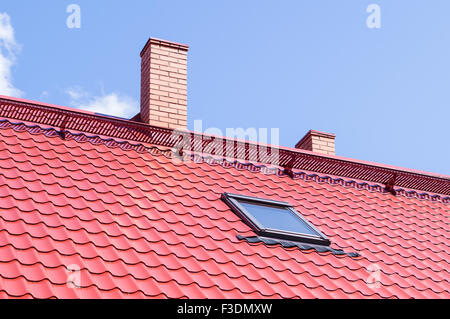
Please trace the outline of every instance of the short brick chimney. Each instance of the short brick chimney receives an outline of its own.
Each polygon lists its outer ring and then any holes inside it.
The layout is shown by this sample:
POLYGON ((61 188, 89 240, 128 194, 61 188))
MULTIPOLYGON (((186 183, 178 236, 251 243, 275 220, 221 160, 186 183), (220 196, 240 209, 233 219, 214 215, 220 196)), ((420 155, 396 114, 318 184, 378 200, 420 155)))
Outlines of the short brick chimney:
POLYGON ((140 114, 133 119, 156 126, 174 129, 187 129, 187 58, 188 46, 186 45, 153 38, 150 38, 141 52, 141 99, 140 114))
POLYGON ((312 130, 311 130, 296 144, 295 148, 306 150, 319 153, 330 155, 335 155, 335 134, 328 133, 312 130))

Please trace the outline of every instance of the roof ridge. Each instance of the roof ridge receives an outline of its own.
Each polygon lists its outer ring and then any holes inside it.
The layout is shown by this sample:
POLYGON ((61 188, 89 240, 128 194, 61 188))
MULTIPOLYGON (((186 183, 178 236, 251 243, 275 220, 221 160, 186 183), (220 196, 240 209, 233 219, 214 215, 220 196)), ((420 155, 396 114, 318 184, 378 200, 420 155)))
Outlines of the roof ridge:
POLYGON ((292 148, 257 143, 187 131, 179 131, 154 126, 129 120, 106 116, 79 110, 4 96, 0 96, 0 117, 59 128, 59 134, 63 135, 69 130, 141 143, 148 143, 165 147, 182 149, 185 145, 191 150, 198 150, 203 154, 214 155, 217 149, 227 149, 230 145, 234 150, 233 157, 243 161, 256 162, 252 157, 257 158, 257 163, 272 164, 274 151, 277 156, 277 166, 282 167, 292 176, 292 169, 297 169, 373 182, 391 187, 394 180, 394 186, 446 195, 450 195, 450 176, 449 176, 358 160, 336 156, 320 154, 292 148), (179 140, 173 139, 174 135, 183 139, 183 146, 179 144, 179 140), (204 137, 209 138, 206 144, 204 137), (267 154, 268 147, 270 152, 267 154))

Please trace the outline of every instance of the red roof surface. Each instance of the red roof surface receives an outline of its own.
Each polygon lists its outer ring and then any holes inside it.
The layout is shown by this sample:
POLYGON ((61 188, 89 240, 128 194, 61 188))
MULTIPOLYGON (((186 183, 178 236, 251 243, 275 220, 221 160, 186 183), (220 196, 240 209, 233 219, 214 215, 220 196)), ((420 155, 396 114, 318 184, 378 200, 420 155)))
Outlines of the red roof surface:
POLYGON ((446 195, 411 190, 398 192, 396 196, 385 190, 383 185, 296 170, 290 176, 281 169, 272 174, 263 174, 259 166, 195 157, 194 161, 182 162, 171 159, 169 150, 149 144, 135 144, 78 132, 66 132, 62 137, 58 129, 0 117, 0 297, 53 298, 364 298, 450 298, 450 198, 446 195), (220 198, 224 192, 246 195, 288 202, 331 240, 333 249, 341 249, 348 253, 357 252, 359 257, 266 243, 252 239, 255 233, 231 211, 220 198), (75 281, 79 287, 74 287, 67 281, 75 281), (78 267, 81 271, 68 271, 78 267))

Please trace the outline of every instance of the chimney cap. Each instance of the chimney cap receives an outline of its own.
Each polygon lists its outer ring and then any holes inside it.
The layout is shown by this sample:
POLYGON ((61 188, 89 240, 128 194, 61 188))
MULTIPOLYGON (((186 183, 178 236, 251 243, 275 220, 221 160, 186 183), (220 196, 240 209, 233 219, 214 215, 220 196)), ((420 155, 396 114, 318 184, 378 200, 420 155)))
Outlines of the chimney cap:
POLYGON ((336 134, 330 133, 314 130, 310 129, 305 135, 296 145, 295 148, 300 148, 300 146, 307 140, 305 139, 311 138, 309 137, 313 135, 315 136, 327 138, 331 139, 335 139, 336 138, 336 134))
POLYGON ((188 45, 180 43, 165 40, 157 38, 152 37, 151 36, 141 51, 140 55, 142 58, 143 53, 145 52, 149 45, 154 44, 167 47, 170 48, 188 51, 189 47, 188 45))
POLYGON ((331 155, 335 155, 335 140, 336 134, 329 133, 313 130, 309 130, 307 134, 295 145, 295 148, 302 149, 324 154, 331 155))

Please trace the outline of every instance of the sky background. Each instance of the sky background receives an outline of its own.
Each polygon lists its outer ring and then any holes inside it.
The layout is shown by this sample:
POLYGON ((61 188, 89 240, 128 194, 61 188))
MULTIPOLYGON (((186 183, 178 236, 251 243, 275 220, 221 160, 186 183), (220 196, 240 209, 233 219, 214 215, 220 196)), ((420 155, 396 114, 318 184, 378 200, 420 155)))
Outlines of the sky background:
POLYGON ((336 155, 450 175, 450 18, 450 0, 352 1, 348 0, 242 1, 122 1, 2 0, 0 4, 0 93, 61 105, 101 110, 121 116, 132 116, 138 112, 140 83, 140 51, 150 36, 189 44, 188 77, 188 128, 193 129, 193 120, 203 120, 203 128, 216 127, 225 132, 225 128, 280 128, 280 145, 293 147, 309 129, 336 133, 336 155), (379 4, 381 11, 381 29, 369 29, 366 24, 368 4, 379 4), (65 23, 69 15, 65 9, 73 3, 81 7, 81 29, 69 29, 65 23))

